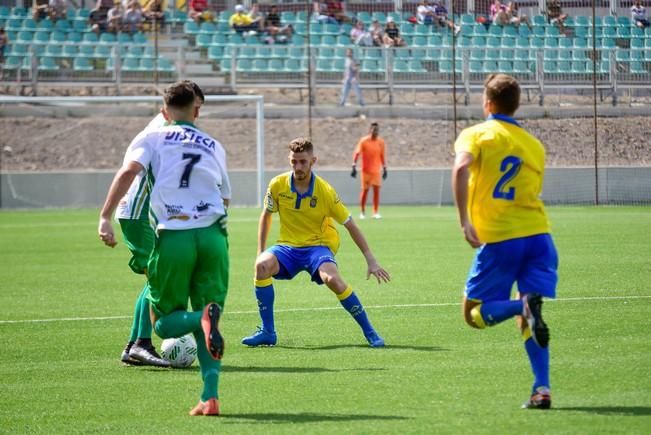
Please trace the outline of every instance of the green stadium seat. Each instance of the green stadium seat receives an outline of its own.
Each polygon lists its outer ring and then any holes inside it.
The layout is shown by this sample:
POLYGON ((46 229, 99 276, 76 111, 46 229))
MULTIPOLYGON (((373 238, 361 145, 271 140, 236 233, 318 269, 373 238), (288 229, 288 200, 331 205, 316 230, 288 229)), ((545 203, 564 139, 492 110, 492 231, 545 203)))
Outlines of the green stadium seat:
POLYGON ((505 61, 503 60, 498 62, 498 71, 502 73, 508 74, 512 74, 513 72, 513 65, 512 61, 505 61))
POLYGON ((129 46, 125 57, 129 58, 130 57, 141 59, 143 56, 143 48, 139 46, 135 46, 131 45, 133 46, 129 46))
POLYGON ((127 72, 137 72, 141 70, 140 67, 140 63, 139 59, 135 58, 126 58, 122 60, 122 66, 121 64, 122 71, 127 72))
MULTIPOLYGON (((513 38, 515 38, 519 36, 518 28, 512 25, 509 25, 504 27, 503 35, 502 36, 513 38)), ((525 26, 519 26, 521 27, 528 28, 525 26)))
POLYGON ((147 36, 144 32, 137 32, 132 35, 132 39, 134 44, 139 44, 143 45, 148 43, 149 42, 147 36))
POLYGON ((360 11, 356 13, 356 18, 361 21, 362 21, 367 25, 371 23, 372 19, 372 17, 370 13, 366 11, 360 11))
POLYGON ((288 72, 292 72, 296 73, 300 72, 304 72, 304 70, 302 67, 300 59, 295 58, 291 58, 285 61, 285 71, 288 72))
POLYGON ((295 59, 302 59, 306 57, 306 52, 303 48, 299 47, 291 47, 289 48, 289 52, 288 54, 290 58, 295 59))
POLYGON ((486 52, 484 49, 478 48, 473 48, 470 53, 470 58, 469 56, 470 61, 482 61, 484 60, 486 56, 486 52))
POLYGON ((49 42, 50 38, 50 32, 40 31, 38 31, 34 33, 33 38, 33 42, 39 44, 46 44, 49 42))
POLYGON ((513 61, 515 57, 515 51, 511 49, 504 49, 500 50, 499 60, 506 61, 513 61))
POLYGON ((84 44, 79 46, 79 48, 77 56, 80 57, 89 57, 91 58, 95 56, 95 47, 91 45, 88 44, 84 44))
POLYGON ((631 27, 632 24, 630 18, 627 16, 622 15, 617 17, 617 26, 620 27, 631 27))
POLYGON ((221 61, 224 52, 224 48, 221 46, 215 45, 213 45, 208 48, 207 56, 208 58, 209 59, 213 61, 221 61))
POLYGON ((630 54, 629 50, 619 49, 616 52, 615 57, 618 62, 626 62, 630 61, 630 54))
POLYGON ((8 56, 2 66, 3 70, 16 70, 20 68, 22 64, 22 57, 14 56, 8 56))
POLYGON ((545 42, 544 45, 545 49, 553 49, 558 48, 558 43, 559 45, 558 38, 552 37, 547 37, 549 38, 545 38, 545 42))
POLYGON ((571 72, 577 74, 583 74, 588 72, 587 66, 586 62, 580 61, 572 61, 571 66, 571 72))
POLYGON ((484 72, 483 62, 478 60, 471 60, 469 63, 469 72, 475 74, 483 74, 484 72))
POLYGON ((556 73, 557 69, 557 62, 552 60, 545 60, 543 63, 543 72, 549 74, 556 73))
POLYGON ((514 49, 515 47, 516 42, 514 38, 502 38, 501 43, 501 48, 510 49, 514 49))
POLYGON ((75 18, 76 21, 81 21, 86 22, 88 19, 90 15, 90 9, 83 7, 81 8, 77 8, 75 18))
MULTIPOLYGON (((36 29, 40 31, 45 31, 49 32, 53 30, 54 28, 54 23, 48 18, 38 22, 37 25, 36 29)), ((63 21, 65 20, 60 20, 63 21)))
POLYGON ((412 41, 412 46, 425 47, 428 45, 427 37, 419 35, 417 36, 415 36, 412 41))
POLYGON ((296 12, 296 17, 295 21, 298 23, 306 23, 308 19, 307 12, 304 10, 300 10, 296 12))
POLYGON ((7 31, 11 31, 18 32, 22 30, 22 21, 24 21, 20 18, 11 18, 9 19, 8 19, 5 26, 5 30, 7 31))
POLYGON ((252 71, 255 72, 266 72, 268 69, 268 61, 265 59, 254 59, 252 65, 252 71))
POLYGON ((528 26, 524 25, 520 25, 518 28, 518 36, 525 38, 529 38, 531 35, 532 31, 530 30, 528 26))
POLYGON ((211 45, 210 43, 211 46, 216 45, 222 46, 227 44, 228 42, 228 36, 224 34, 220 33, 216 33, 216 34, 212 36, 211 45))
POLYGON ((11 15, 11 12, 8 6, 0 6, 0 19, 5 20, 9 19, 11 15))
POLYGON ((603 38, 601 44, 601 48, 604 49, 609 50, 613 50, 617 48, 616 42, 615 39, 609 38, 603 38))
POLYGON ((73 64, 73 70, 77 72, 87 72, 95 70, 89 58, 81 57, 79 57, 74 59, 73 64))
POLYGON ((599 61, 598 69, 599 73, 605 74, 606 73, 610 73, 610 63, 607 59, 600 62, 599 61))
POLYGON ((644 68, 643 63, 638 61, 635 61, 630 63, 630 73, 635 74, 645 74, 649 72, 644 68))
POLYGON ((413 59, 408 62, 409 72, 412 73, 426 73, 428 72, 426 68, 424 68, 421 61, 416 59, 413 59))
POLYGON ((268 63, 268 71, 274 73, 279 73, 284 72, 284 61, 281 59, 270 59, 268 63))
POLYGON ((574 36, 576 37, 583 38, 587 38, 589 35, 589 31, 587 27, 575 27, 574 30, 574 36))
POLYGON ((572 53, 572 60, 581 61, 588 61, 588 57, 586 51, 587 50, 583 50, 579 49, 580 50, 574 50, 572 53))
MULTIPOLYGON (((127 33, 123 32, 117 34, 117 41, 119 44, 128 45, 132 43, 133 41, 131 35, 127 33)), ((86 35, 85 34, 84 37, 84 41, 86 37, 86 35)))
POLYGON ((631 37, 631 28, 629 27, 619 26, 617 29, 617 37, 624 39, 627 39, 631 37))
POLYGON ((570 49, 574 46, 574 42, 573 38, 565 37, 567 38, 560 38, 559 41, 559 48, 564 49, 570 49))
POLYGON ((322 37, 321 44, 329 46, 334 46, 337 44, 336 37, 332 35, 326 35, 322 37))
POLYGON ((48 56, 44 56, 39 58, 38 70, 47 72, 52 71, 58 71, 60 68, 58 64, 56 63, 56 59, 53 57, 48 56))
POLYGON ((545 27, 543 26, 536 26, 538 27, 533 27, 533 36, 543 38, 545 37, 545 27))
POLYGON ((100 34, 99 40, 99 44, 107 44, 111 45, 116 43, 117 40, 115 34, 107 32, 100 34))
POLYGON ((195 42, 195 45, 200 48, 205 48, 211 46, 213 42, 213 35, 207 34, 197 34, 195 42))
POLYGON ((490 73, 494 73, 499 72, 497 63, 498 62, 490 60, 492 61, 485 61, 483 64, 483 72, 488 74, 490 73))
POLYGON ((432 35, 428 37, 428 45, 431 47, 440 47, 443 45, 442 41, 442 37, 438 35, 432 35))
POLYGON ((28 9, 25 7, 20 7, 16 6, 11 8, 10 17, 19 18, 24 18, 28 16, 28 9))
POLYGON ((362 61, 361 70, 363 72, 371 73, 375 73, 382 72, 382 69, 376 59, 366 59, 362 61))
POLYGON ((571 61, 572 59, 572 54, 571 50, 560 50, 558 53, 558 60, 563 61, 571 61))
POLYGON ((323 35, 328 35, 335 36, 339 34, 339 25, 335 24, 325 24, 323 27, 322 31, 323 35))
POLYGON ((333 71, 334 63, 329 59, 318 59, 317 61, 316 68, 317 72, 329 72, 333 71))
POLYGON ((281 22, 285 24, 291 24, 295 22, 296 20, 296 14, 292 11, 284 11, 282 12, 281 13, 281 22))
POLYGON ((70 57, 72 58, 77 57, 78 51, 78 46, 76 45, 64 45, 62 51, 62 55, 65 57, 70 57))
POLYGON ((244 43, 244 39, 243 38, 240 34, 236 33, 228 35, 228 43, 232 45, 240 45, 244 43))
POLYGON ((84 44, 89 44, 93 45, 98 44, 99 40, 98 41, 98 36, 93 32, 89 32, 84 34, 83 33, 82 42, 84 44))
POLYGON ((603 17, 602 24, 605 27, 616 27, 618 26, 616 17, 610 15, 608 16, 603 17))
POLYGON ((534 27, 545 27, 546 25, 546 20, 545 16, 541 15, 534 15, 532 18, 532 23, 534 27))
POLYGON ((47 44, 45 53, 47 56, 54 57, 62 57, 63 50, 63 46, 59 44, 47 44))
MULTIPOLYGON (((487 37, 488 35, 488 31, 487 31, 485 26, 481 24, 476 23, 473 27, 472 30, 472 36, 477 37, 487 37)), ((460 33, 463 34, 463 31, 460 33)))
POLYGON ((611 38, 617 37, 617 28, 615 27, 604 27, 602 33, 603 36, 606 37, 613 37, 611 38))
POLYGON ((461 25, 474 25, 475 23, 475 19, 473 15, 471 14, 463 14, 460 18, 461 25))
POLYGON ((83 33, 89 30, 90 30, 90 26, 88 25, 87 21, 83 20, 85 21, 74 21, 73 24, 73 31, 83 33))
POLYGON ((586 27, 591 27, 591 20, 588 16, 576 15, 575 18, 574 26, 577 27, 583 27, 588 28, 586 27))
POLYGON ((352 44, 352 43, 349 36, 347 35, 339 35, 338 37, 337 35, 336 44, 339 46, 348 46, 352 44))
POLYGON ((530 53, 530 51, 526 49, 516 49, 514 57, 516 60, 527 61, 532 59, 530 53))
POLYGON ((520 74, 530 74, 532 73, 531 69, 530 69, 527 61, 519 60, 518 60, 513 63, 513 73, 520 74))
POLYGON ((588 44, 588 40, 587 39, 579 38, 574 38, 574 45, 573 43, 574 48, 579 49, 588 49, 593 44, 588 44))
POLYGON ((216 26, 214 23, 210 22, 202 22, 197 33, 200 34, 212 35, 217 31, 216 26))
POLYGON ((642 39, 631 39, 630 42, 630 47, 633 49, 643 49, 644 47, 644 40, 642 39))
POLYGON ((556 70, 551 72, 554 72, 552 73, 568 74, 572 73, 571 65, 571 61, 560 61, 556 63, 556 70))
POLYGON ((95 48, 94 58, 98 58, 103 59, 111 57, 113 48, 111 46, 107 45, 97 45, 95 48))
POLYGON ((50 36, 49 40, 50 44, 63 44, 66 42, 67 38, 66 34, 62 32, 59 31, 55 31, 50 34, 50 36))
POLYGON ((425 55, 422 60, 429 61, 439 61, 441 58, 441 49, 439 48, 427 48, 426 51, 425 55))
POLYGON ((82 35, 80 33, 76 32, 69 32, 66 37, 66 42, 69 44, 77 44, 81 43, 82 39, 82 35))
POLYGON ((447 60, 439 62, 439 72, 447 74, 452 74, 453 72, 457 74, 461 74, 463 70, 463 65, 461 61, 455 61, 454 68, 454 72, 453 69, 453 65, 451 61, 447 60))
POLYGON ((26 18, 22 21, 21 30, 26 31, 33 32, 37 31, 38 26, 35 20, 31 18, 26 18))
POLYGON ((16 43, 11 43, 9 51, 10 56, 17 56, 22 57, 27 55, 29 51, 29 46, 28 44, 16 43))
POLYGON ((190 35, 194 35, 198 34, 200 30, 200 26, 195 21, 191 20, 185 22, 184 25, 183 29, 184 33, 190 35))
POLYGON ((252 70, 252 60, 250 59, 238 58, 237 60, 236 67, 236 71, 241 72, 251 72, 252 70))
POLYGON ((405 37, 406 36, 411 36, 415 35, 415 27, 413 24, 409 23, 401 23, 399 27, 401 36, 405 37))
POLYGON ((409 65, 407 60, 403 59, 396 59, 395 64, 394 62, 393 69, 394 73, 408 73, 409 71, 409 65))

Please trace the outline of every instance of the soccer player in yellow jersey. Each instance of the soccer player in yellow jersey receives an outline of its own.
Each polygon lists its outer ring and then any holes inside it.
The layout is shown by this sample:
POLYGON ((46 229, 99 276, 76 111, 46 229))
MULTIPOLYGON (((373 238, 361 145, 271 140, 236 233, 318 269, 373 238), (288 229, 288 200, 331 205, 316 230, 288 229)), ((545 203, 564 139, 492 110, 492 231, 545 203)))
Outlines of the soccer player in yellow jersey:
POLYGON ((345 227, 367 261, 367 280, 372 274, 379 282, 389 282, 390 276, 377 262, 362 233, 332 186, 311 171, 316 159, 313 153, 313 144, 306 138, 296 138, 289 143, 289 160, 292 171, 280 175, 272 179, 269 185, 263 210, 259 220, 257 260, 255 266, 255 289, 262 325, 254 334, 243 339, 242 343, 249 346, 274 346, 277 341, 273 311, 274 291, 272 279, 291 279, 301 271, 307 271, 315 283, 326 285, 337 297, 342 305, 358 323, 371 347, 382 347, 385 343, 372 326, 360 300, 350 286, 340 276, 334 256, 339 247, 339 236, 335 226, 335 221, 345 227), (278 243, 266 250, 266 242, 271 226, 273 213, 278 213, 280 218, 280 233, 278 243))
POLYGON ((541 315, 542 297, 554 298, 556 293, 558 256, 551 236, 549 222, 540 196, 543 184, 545 151, 543 145, 517 123, 513 116, 519 105, 520 88, 515 78, 502 74, 491 74, 484 83, 483 106, 486 121, 462 131, 455 143, 455 161, 452 173, 452 186, 462 232, 467 242, 477 251, 466 282, 463 312, 466 323, 472 327, 482 329, 513 317, 517 318, 534 376, 531 398, 522 406, 526 408, 547 409, 551 407, 549 372, 549 331, 541 315), (518 288, 517 299, 510 300, 512 285, 517 282, 518 288))

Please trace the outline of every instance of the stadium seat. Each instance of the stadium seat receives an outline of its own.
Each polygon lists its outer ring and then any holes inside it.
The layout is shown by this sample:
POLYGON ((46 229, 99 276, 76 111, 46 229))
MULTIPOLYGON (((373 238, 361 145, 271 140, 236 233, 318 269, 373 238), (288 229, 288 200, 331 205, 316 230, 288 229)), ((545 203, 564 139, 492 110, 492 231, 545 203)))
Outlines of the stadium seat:
POLYGON ((425 55, 423 59, 429 61, 439 61, 441 58, 441 49, 437 48, 428 48, 425 55))
POLYGON ((217 29, 216 30, 216 25, 212 22, 207 21, 200 24, 198 32, 195 33, 198 34, 202 34, 211 35, 215 33, 217 29))
POLYGON ((545 27, 546 23, 546 19, 544 16, 540 15, 534 15, 532 18, 532 22, 533 26, 538 27, 545 27))
POLYGON ((291 24, 295 22, 296 20, 296 14, 292 11, 282 11, 281 14, 281 21, 282 23, 291 24))
POLYGON ((66 34, 62 32, 58 31, 55 31, 49 34, 49 43, 52 44, 64 44, 66 41, 66 34))
POLYGON ((362 72, 375 73, 383 72, 383 68, 380 67, 380 65, 376 59, 366 59, 362 61, 361 70, 362 72))
POLYGON ((627 39, 631 37, 631 28, 629 27, 628 27, 621 26, 617 27, 617 36, 618 38, 627 39))
POLYGON ((356 13, 356 18, 361 21, 365 23, 365 25, 369 25, 372 21, 372 17, 370 13, 366 11, 360 11, 356 13))
POLYGON ((104 59, 108 58, 112 56, 112 53, 113 47, 112 47, 108 45, 97 45, 95 48, 94 58, 104 59))
POLYGON ((236 33, 228 35, 228 43, 232 45, 240 45, 244 43, 243 37, 239 34, 236 33))
POLYGON ((471 60, 469 63, 469 72, 473 74, 482 74, 484 73, 483 62, 478 60, 471 60))
POLYGON ((630 61, 630 50, 618 49, 616 52, 615 57, 618 62, 626 62, 630 61))
POLYGON ((576 48, 572 53, 572 60, 581 61, 587 61, 589 60, 587 55, 586 50, 582 50, 580 49, 576 50, 576 48))
POLYGON ((604 38, 603 40, 602 38, 601 48, 604 49, 609 50, 613 50, 617 48, 615 39, 609 38, 604 38))
POLYGON ((577 27, 583 27, 588 28, 586 27, 591 27, 591 20, 588 16, 578 15, 576 16, 575 17, 575 21, 574 26, 577 27))
POLYGON ((288 59, 285 63, 285 70, 286 72, 297 73, 302 73, 307 71, 307 68, 306 63, 303 62, 299 59, 288 59))
POLYGON ((47 44, 45 53, 47 56, 54 57, 62 57, 63 50, 63 46, 59 44, 47 44))
POLYGON ((224 52, 224 48, 221 46, 215 45, 213 45, 208 48, 207 56, 208 58, 209 59, 213 61, 221 61, 224 52))
POLYGON ((22 64, 22 57, 14 56, 8 56, 2 66, 3 70, 16 70, 20 68, 22 64))
POLYGON ((28 44, 32 43, 33 39, 33 33, 28 31, 19 31, 16 37, 16 41, 19 43, 28 44))
POLYGON ((80 45, 78 51, 77 56, 80 57, 87 57, 91 58, 95 56, 95 47, 91 45, 80 45))
POLYGON ((21 30, 26 31, 33 32, 37 31, 37 24, 35 20, 31 18, 26 18, 22 21, 21 30))
POLYGON ((409 72, 412 73, 426 73, 428 72, 426 68, 424 68, 421 61, 417 59, 413 59, 409 61, 408 62, 409 72))
POLYGON ((70 32, 67 34, 66 41, 69 44, 77 44, 81 43, 82 39, 82 35, 80 33, 76 32, 70 32))
POLYGON ((551 60, 545 60, 543 63, 543 72, 548 73, 548 74, 555 73, 557 70, 557 64, 555 61, 551 60))
POLYGON ((28 9, 25 7, 23 7, 16 6, 11 8, 10 17, 17 18, 22 18, 27 17, 28 13, 28 9))
POLYGON ((538 27, 533 27, 533 35, 536 37, 544 38, 545 36, 545 27, 543 26, 536 26, 538 27))
POLYGON ((317 61, 316 68, 317 72, 329 72, 333 71, 334 63, 329 59, 318 59, 317 61))
POLYGON ((71 30, 78 32, 83 33, 89 30, 90 30, 90 28, 86 20, 82 21, 74 21, 73 24, 73 29, 71 30))
POLYGON ((428 44, 427 38, 425 36, 417 35, 419 36, 415 36, 412 40, 412 46, 422 47, 426 47, 428 44))
POLYGON ((10 18, 11 14, 9 7, 5 6, 0 6, 0 20, 6 20, 10 18))
POLYGON ((83 34, 82 41, 83 44, 89 44, 94 45, 98 43, 98 37, 95 33, 91 32, 90 32, 83 34))
POLYGON ((78 51, 78 45, 74 45, 70 44, 72 45, 64 45, 62 51, 62 55, 66 57, 70 57, 73 58, 77 57, 78 51))
POLYGON ((7 31, 11 31, 18 32, 22 30, 22 21, 24 21, 20 18, 11 18, 9 19, 8 19, 5 26, 5 30, 7 31))
POLYGON ((630 41, 630 47, 633 49, 643 49, 644 47, 644 40, 642 39, 633 39, 633 37, 630 41))
POLYGON ((141 70, 140 65, 139 59, 135 58, 126 58, 122 60, 122 66, 121 64, 122 71, 129 72, 137 72, 141 70))
POLYGON ((531 46, 531 48, 538 49, 543 49, 544 47, 544 39, 534 37, 530 40, 531 46))
POLYGON ((38 70, 41 71, 58 71, 60 68, 58 64, 56 63, 56 59, 53 57, 48 56, 44 56, 39 58, 38 70))
MULTIPOLYGON (((36 30, 49 32, 53 30, 54 28, 54 23, 48 18, 38 22, 36 26, 36 30)), ((66 21, 64 20, 60 20, 61 22, 66 21)))
POLYGON ((500 73, 511 74, 513 73, 513 65, 511 61, 505 61, 503 60, 498 62, 498 70, 500 73))
POLYGON ((586 62, 580 61, 572 61, 571 66, 571 72, 577 74, 583 74, 587 72, 588 72, 586 62))
POLYGON ((554 37, 547 37, 546 36, 544 45, 545 49, 553 49, 558 48, 558 43, 559 45, 558 38, 554 37))
POLYGON ((132 39, 134 44, 147 44, 148 40, 147 35, 143 32, 137 32, 132 35, 132 39))
POLYGON ((515 51, 511 49, 501 49, 500 52, 499 60, 504 61, 513 61, 515 57, 515 51))
POLYGON ((494 73, 499 72, 498 65, 496 61, 489 60, 484 62, 483 67, 483 72, 488 74, 490 73, 494 73))
POLYGON ((602 25, 605 27, 616 27, 618 26, 616 17, 609 15, 602 18, 602 25))
POLYGON ((528 38, 530 37, 532 32, 527 25, 520 25, 518 28, 518 35, 521 37, 528 38))
POLYGON ((606 74, 606 73, 610 73, 610 64, 609 60, 601 60, 603 61, 599 62, 598 69, 599 73, 606 74))
POLYGON ((99 40, 99 44, 106 44, 110 45, 115 44, 116 40, 116 38, 115 34, 109 32, 105 32, 100 35, 99 40))
POLYGON ((574 38, 574 45, 573 43, 574 48, 579 49, 588 49, 593 44, 588 44, 588 40, 587 39, 579 38, 574 38))
POLYGON ((238 58, 236 66, 236 70, 239 72, 251 72, 252 70, 252 63, 251 59, 238 58))
POLYGON ((33 42, 39 44, 46 44, 49 42, 50 38, 50 32, 38 31, 34 33, 33 38, 33 42))
POLYGON ((207 34, 197 34, 195 41, 195 46, 201 48, 205 48, 211 46, 213 42, 213 35, 207 34))
POLYGON ((192 35, 198 34, 200 30, 199 24, 192 20, 191 20, 184 22, 184 26, 183 30, 185 34, 192 35))
POLYGON ((645 74, 649 72, 644 68, 643 63, 638 61, 635 61, 630 63, 630 73, 635 74, 645 74))
POLYGON ((514 38, 502 38, 501 43, 501 48, 503 48, 511 50, 515 48, 515 46, 516 42, 514 38))
POLYGON ((274 73, 279 73, 284 72, 284 61, 281 59, 270 59, 268 63, 268 71, 274 73))
POLYGON ((531 59, 529 50, 523 49, 519 49, 515 51, 515 55, 514 57, 516 60, 527 61, 531 59))
POLYGON ((574 42, 573 38, 565 37, 567 38, 560 38, 559 41, 559 48, 564 49, 570 49, 574 46, 574 42))
POLYGON ((470 61, 482 61, 484 60, 486 55, 486 51, 484 49, 478 48, 473 48, 470 53, 470 58, 469 56, 470 61))
POLYGON ((520 60, 518 60, 513 63, 513 73, 520 74, 531 74, 532 72, 528 65, 528 62, 520 60))
POLYGON ((77 72, 88 72, 93 70, 94 68, 90 61, 90 59, 82 57, 79 57, 74 59, 73 64, 73 70, 77 72))
POLYGON ((571 61, 572 59, 572 51, 570 50, 559 50, 558 53, 558 60, 563 61, 571 61))
POLYGON ((349 36, 347 35, 338 35, 336 39, 336 45, 339 46, 347 46, 351 45, 351 41, 349 36))
POLYGON ((251 71, 254 72, 266 72, 268 69, 268 61, 265 59, 254 59, 252 63, 252 66, 251 71))

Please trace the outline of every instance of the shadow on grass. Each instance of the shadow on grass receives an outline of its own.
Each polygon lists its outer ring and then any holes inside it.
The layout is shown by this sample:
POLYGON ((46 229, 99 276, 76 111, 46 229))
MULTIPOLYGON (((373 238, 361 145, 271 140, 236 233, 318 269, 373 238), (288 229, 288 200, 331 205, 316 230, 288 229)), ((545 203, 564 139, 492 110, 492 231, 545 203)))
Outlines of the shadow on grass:
MULTIPOLYGON (((274 347, 285 349, 296 350, 333 350, 351 348, 370 349, 368 345, 362 344, 343 344, 339 345, 313 346, 298 346, 278 345, 274 347)), ((399 345, 397 344, 388 344, 383 348, 373 349, 373 351, 384 352, 397 349, 402 350, 411 350, 429 352, 434 352, 449 351, 449 349, 443 348, 436 346, 399 345)))
POLYGON ((220 419, 227 419, 226 423, 236 424, 237 423, 252 423, 249 421, 243 421, 239 422, 231 420, 252 420, 258 423, 305 423, 328 422, 346 422, 370 420, 378 421, 399 420, 408 420, 411 418, 400 416, 374 415, 338 414, 325 414, 305 412, 301 413, 246 413, 224 414, 219 417, 220 419))
POLYGON ((591 413, 595 414, 608 415, 642 416, 651 416, 651 407, 639 406, 580 406, 578 407, 554 407, 553 409, 557 411, 575 411, 591 413))

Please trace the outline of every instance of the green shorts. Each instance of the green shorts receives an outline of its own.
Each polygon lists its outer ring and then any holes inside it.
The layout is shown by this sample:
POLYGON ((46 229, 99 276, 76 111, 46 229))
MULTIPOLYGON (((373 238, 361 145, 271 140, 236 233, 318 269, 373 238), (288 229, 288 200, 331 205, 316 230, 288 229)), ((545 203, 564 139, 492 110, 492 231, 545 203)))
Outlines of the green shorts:
POLYGON ((158 317, 180 310, 187 310, 188 298, 194 311, 200 310, 208 303, 215 302, 223 308, 228 288, 229 271, 228 240, 226 231, 218 222, 208 227, 184 230, 163 230, 159 232, 148 266, 150 289, 149 300, 154 311, 158 317))
POLYGON ((133 257, 129 260, 129 266, 136 274, 144 274, 152 251, 154 247, 155 234, 147 217, 138 219, 119 219, 120 224, 125 243, 131 252, 133 257))

